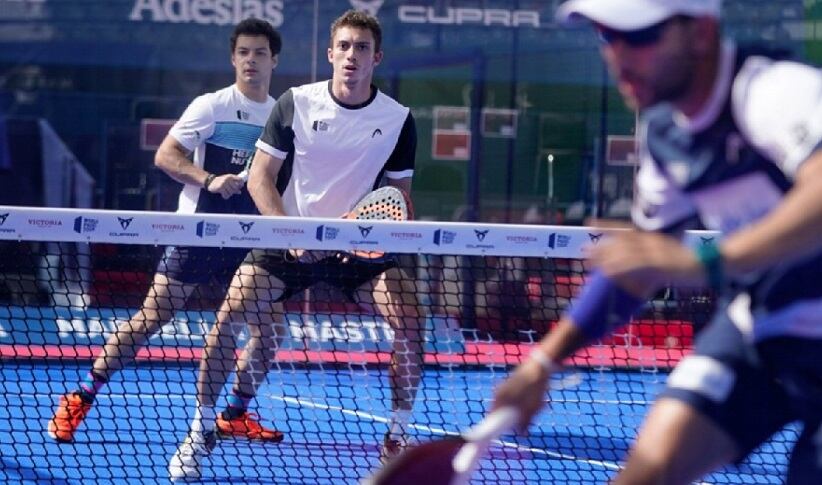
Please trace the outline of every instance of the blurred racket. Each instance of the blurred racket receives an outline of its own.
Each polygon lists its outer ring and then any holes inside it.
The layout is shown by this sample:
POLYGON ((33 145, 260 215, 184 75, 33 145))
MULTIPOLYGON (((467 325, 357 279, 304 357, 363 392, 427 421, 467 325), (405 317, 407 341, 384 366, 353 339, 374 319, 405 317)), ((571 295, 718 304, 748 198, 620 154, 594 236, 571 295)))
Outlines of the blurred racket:
MULTIPOLYGON (((413 208, 409 197, 399 188, 392 186, 384 186, 366 195, 347 213, 342 216, 347 219, 368 220, 385 220, 404 221, 413 219, 413 208)), ((379 260, 385 256, 385 252, 356 250, 351 252, 356 257, 369 260, 379 260)))
POLYGON ((392 460, 371 478, 364 480, 363 485, 462 485, 467 484, 480 461, 486 453, 492 441, 496 440, 503 434, 513 428, 519 417, 518 411, 511 407, 505 407, 492 412, 481 422, 465 432, 459 437, 450 437, 411 447, 392 460))

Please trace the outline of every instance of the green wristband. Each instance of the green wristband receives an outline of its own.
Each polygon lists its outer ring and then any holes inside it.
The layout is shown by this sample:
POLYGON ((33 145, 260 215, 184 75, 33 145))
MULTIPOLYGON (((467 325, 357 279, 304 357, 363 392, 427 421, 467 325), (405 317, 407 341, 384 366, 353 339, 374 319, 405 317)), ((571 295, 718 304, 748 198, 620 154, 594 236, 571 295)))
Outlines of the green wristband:
POLYGON ((698 247, 695 251, 697 258, 704 268, 706 272, 709 285, 712 290, 719 292, 722 290, 724 283, 724 277, 722 265, 722 256, 718 246, 713 243, 706 243, 698 247))

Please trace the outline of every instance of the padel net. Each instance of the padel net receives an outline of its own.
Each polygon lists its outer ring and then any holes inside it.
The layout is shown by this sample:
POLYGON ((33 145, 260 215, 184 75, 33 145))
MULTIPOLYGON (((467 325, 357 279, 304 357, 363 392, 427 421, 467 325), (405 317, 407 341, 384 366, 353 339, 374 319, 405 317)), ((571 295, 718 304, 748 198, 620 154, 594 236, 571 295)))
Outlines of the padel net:
MULTIPOLYGON (((602 230, 586 227, 327 219, 0 207, 0 355, 2 366, 0 398, 11 419, 0 422, 0 478, 12 481, 124 480, 133 483, 165 483, 168 461, 186 432, 194 411, 198 363, 204 339, 224 294, 204 286, 139 352, 137 364, 125 368, 108 383, 71 443, 55 443, 45 431, 60 395, 76 386, 113 331, 139 310, 165 246, 298 249, 356 257, 356 251, 378 251, 394 257, 412 280, 424 324, 425 371, 410 422, 411 439, 422 442, 457 434, 486 416, 495 385, 530 352, 531 345, 548 332, 585 280, 584 248, 608 236, 602 230)), ((203 480, 243 483, 358 483, 379 469, 379 449, 389 413, 388 365, 394 333, 387 322, 323 281, 322 265, 314 267, 318 283, 286 300, 281 317, 283 334, 274 363, 250 408, 286 436, 282 443, 222 442, 203 467, 203 480)), ((670 290, 658 293, 629 325, 574 356, 552 385, 551 410, 539 415, 528 437, 507 436, 495 441, 474 477, 475 483, 603 483, 617 470, 652 399, 663 386, 668 372, 691 347, 694 327, 704 323, 714 299, 706 289, 670 290)), ((738 483, 754 477, 780 479, 788 455, 779 436, 738 469, 712 474, 711 483, 738 483)), ((701 244, 717 235, 698 231, 687 236, 691 244, 701 244)), ((242 322, 234 322, 239 343, 247 338, 242 322)))

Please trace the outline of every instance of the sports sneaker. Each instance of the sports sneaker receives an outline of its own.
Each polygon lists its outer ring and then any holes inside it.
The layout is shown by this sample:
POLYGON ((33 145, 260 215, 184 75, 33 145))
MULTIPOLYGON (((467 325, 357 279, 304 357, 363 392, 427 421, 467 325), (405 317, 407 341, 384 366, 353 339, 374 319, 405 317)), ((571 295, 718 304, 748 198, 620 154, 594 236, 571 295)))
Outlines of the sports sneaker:
POLYGON ((48 435, 59 442, 69 443, 73 441, 74 433, 80 425, 91 408, 93 404, 83 401, 79 394, 75 392, 61 396, 59 402, 57 409, 48 424, 48 435))
POLYGON ((255 413, 244 412, 242 415, 232 419, 225 419, 221 413, 218 414, 217 421, 217 430, 221 438, 237 438, 270 442, 281 442, 284 438, 284 434, 276 430, 263 427, 259 422, 259 416, 255 413))
POLYGON ((404 437, 398 438, 391 436, 390 432, 385 432, 384 439, 380 451, 380 459, 381 463, 385 464, 406 449, 409 445, 408 439, 404 437))
POLYGON ((170 461, 168 468, 169 475, 172 480, 198 480, 201 476, 201 465, 204 460, 216 446, 217 442, 216 432, 212 431, 206 433, 191 431, 179 447, 170 461))

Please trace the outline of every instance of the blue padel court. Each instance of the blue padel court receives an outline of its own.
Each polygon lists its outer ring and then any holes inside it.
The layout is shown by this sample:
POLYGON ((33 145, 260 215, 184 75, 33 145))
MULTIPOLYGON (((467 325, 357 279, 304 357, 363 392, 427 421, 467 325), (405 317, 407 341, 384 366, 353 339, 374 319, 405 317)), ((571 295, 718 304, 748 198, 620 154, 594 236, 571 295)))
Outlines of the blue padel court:
MULTIPOLYGON (((97 402, 71 444, 56 444, 45 431, 59 395, 74 386, 89 364, 1 360, 4 393, 0 397, 0 482, 33 484, 114 483, 145 484, 168 483, 166 467, 178 444, 186 435, 195 404, 196 366, 146 364, 122 371, 98 397, 97 402)), ((259 413, 263 423, 286 432, 286 441, 277 445, 222 439, 203 468, 202 483, 260 484, 358 483, 379 466, 379 444, 386 429, 387 399, 384 371, 355 366, 301 368, 280 364, 271 371, 251 409, 259 413)), ((528 436, 506 436, 491 451, 472 483, 605 483, 618 468, 651 401, 664 384, 664 372, 568 371, 554 378, 551 409, 542 413, 528 436)), ((480 420, 489 403, 494 384, 506 375, 504 369, 475 370, 428 368, 414 414, 413 439, 425 440, 463 429, 480 420)), ((704 483, 781 483, 788 452, 778 437, 743 464, 711 475, 704 483)))

